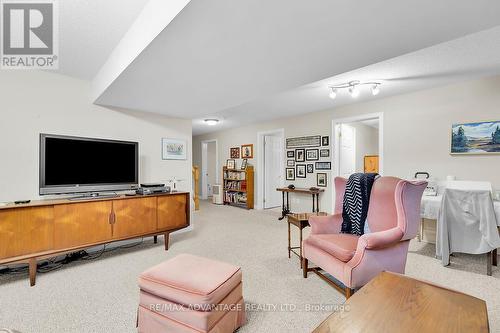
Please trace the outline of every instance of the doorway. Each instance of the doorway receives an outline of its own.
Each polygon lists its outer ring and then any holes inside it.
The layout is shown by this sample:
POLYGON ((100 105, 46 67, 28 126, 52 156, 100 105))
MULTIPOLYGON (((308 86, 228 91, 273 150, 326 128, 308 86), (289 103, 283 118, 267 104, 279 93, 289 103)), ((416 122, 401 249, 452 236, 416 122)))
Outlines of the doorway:
POLYGON ((202 163, 201 186, 201 199, 206 200, 212 196, 213 190, 213 185, 218 184, 219 182, 219 174, 218 151, 218 143, 216 139, 212 140, 201 141, 202 149, 202 163))
POLYGON ((277 130, 267 131, 258 133, 258 156, 259 166, 258 170, 261 171, 258 180, 258 207, 262 209, 268 209, 281 206, 281 194, 275 189, 283 186, 284 182, 284 129, 279 129, 277 130))
POLYGON ((383 173, 383 113, 370 114, 354 117, 333 120, 334 155, 333 156, 334 176, 339 176, 347 178, 354 173, 383 173))

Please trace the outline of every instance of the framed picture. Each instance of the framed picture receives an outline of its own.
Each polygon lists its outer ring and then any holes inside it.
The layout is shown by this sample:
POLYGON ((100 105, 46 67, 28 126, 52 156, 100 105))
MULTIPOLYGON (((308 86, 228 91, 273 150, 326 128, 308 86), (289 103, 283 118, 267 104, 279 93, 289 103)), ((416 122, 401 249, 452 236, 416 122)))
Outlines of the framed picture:
POLYGON ((310 147, 319 147, 321 144, 321 136, 317 135, 318 136, 309 136, 297 137, 287 138, 286 141, 286 148, 289 149, 293 148, 310 147))
POLYGON ((162 160, 187 160, 187 141, 179 139, 174 139, 162 138, 162 160))
POLYGON ((295 158, 295 152, 294 150, 291 150, 287 151, 287 158, 295 158))
POLYGON ((235 169, 236 167, 236 163, 234 159, 228 159, 226 163, 227 170, 228 169, 235 169))
POLYGON ((253 158, 253 144, 249 144, 245 145, 242 145, 241 148, 241 158, 245 158, 249 159, 253 158))
POLYGON ((312 164, 307 164, 307 173, 314 173, 314 165, 312 164))
POLYGON ((247 159, 243 159, 241 167, 241 170, 246 170, 248 164, 248 160, 247 159))
POLYGON ((491 121, 489 122, 481 122, 469 123, 453 124, 451 131, 451 141, 450 154, 455 155, 490 154, 500 154, 500 121, 491 121))
POLYGON ((296 167, 296 177, 299 178, 306 178, 306 165, 304 164, 297 164, 296 167))
POLYGON ((329 157, 330 155, 330 150, 328 149, 321 149, 320 152, 320 157, 329 157))
POLYGON ((230 158, 233 159, 239 159, 240 157, 240 148, 238 147, 232 147, 234 148, 230 148, 230 158))
POLYGON ((319 160, 319 149, 307 149, 306 152, 306 160, 309 161, 319 160))
POLYGON ((295 165, 295 160, 287 160, 287 167, 294 167, 295 165))
POLYGON ((295 168, 286 168, 286 180, 295 180, 295 168))
POLYGON ((327 174, 325 173, 317 173, 317 186, 320 187, 327 187, 327 174))
POLYGON ((329 146, 329 136, 323 136, 321 142, 322 140, 321 144, 322 142, 322 146, 329 146))
POLYGON ((298 162, 304 162, 305 160, 305 149, 297 149, 295 153, 295 161, 298 162))
POLYGON ((316 162, 315 165, 315 169, 318 170, 331 170, 331 162, 316 162))

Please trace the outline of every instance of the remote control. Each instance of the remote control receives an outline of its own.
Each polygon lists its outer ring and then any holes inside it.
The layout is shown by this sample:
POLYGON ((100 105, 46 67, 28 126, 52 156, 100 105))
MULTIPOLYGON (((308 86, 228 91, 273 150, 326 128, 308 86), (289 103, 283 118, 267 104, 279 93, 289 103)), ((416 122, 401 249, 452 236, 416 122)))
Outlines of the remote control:
POLYGON ((31 202, 31 200, 21 200, 13 202, 17 205, 18 204, 26 204, 31 202))

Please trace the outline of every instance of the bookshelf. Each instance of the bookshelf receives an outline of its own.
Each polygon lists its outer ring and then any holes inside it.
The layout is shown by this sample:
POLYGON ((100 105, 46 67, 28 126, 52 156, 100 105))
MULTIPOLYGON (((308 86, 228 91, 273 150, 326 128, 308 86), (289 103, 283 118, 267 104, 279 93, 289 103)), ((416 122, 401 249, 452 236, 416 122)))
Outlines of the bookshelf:
POLYGON ((232 169, 227 169, 227 167, 223 167, 223 186, 224 204, 249 209, 254 209, 254 170, 252 165, 248 165, 246 170, 232 169))

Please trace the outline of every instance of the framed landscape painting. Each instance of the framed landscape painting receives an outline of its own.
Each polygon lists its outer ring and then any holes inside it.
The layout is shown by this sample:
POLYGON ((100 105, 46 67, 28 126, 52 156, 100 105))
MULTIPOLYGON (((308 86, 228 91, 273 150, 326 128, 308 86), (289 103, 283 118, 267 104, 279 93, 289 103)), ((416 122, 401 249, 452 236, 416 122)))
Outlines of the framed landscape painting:
POLYGON ((174 139, 162 138, 162 160, 186 160, 187 158, 186 149, 187 151, 187 142, 184 140, 174 139))
POLYGON ((500 121, 491 121, 489 122, 481 122, 471 123, 453 124, 451 132, 451 142, 450 146, 451 150, 451 154, 500 154, 500 121))

